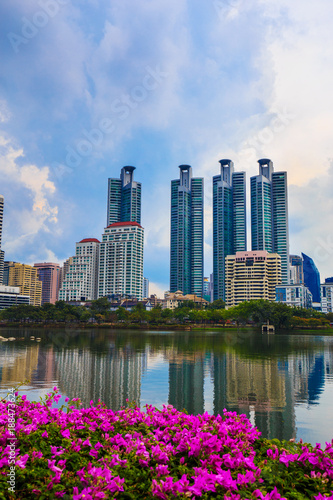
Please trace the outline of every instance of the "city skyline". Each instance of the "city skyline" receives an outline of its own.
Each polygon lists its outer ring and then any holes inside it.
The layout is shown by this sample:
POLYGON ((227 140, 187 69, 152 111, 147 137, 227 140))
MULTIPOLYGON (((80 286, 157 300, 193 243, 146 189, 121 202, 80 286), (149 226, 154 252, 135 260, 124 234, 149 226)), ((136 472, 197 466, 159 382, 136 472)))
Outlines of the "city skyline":
POLYGON ((105 221, 106 179, 118 177, 121 165, 135 165, 146 196, 142 204, 142 224, 145 229, 145 275, 150 278, 152 290, 169 288, 169 187, 176 164, 190 164, 205 183, 205 267, 207 274, 213 268, 211 207, 212 203, 211 177, 216 174, 216 165, 220 158, 231 158, 237 171, 245 171, 248 178, 257 174, 257 158, 272 158, 276 171, 288 171, 289 194, 290 252, 296 254, 303 252, 313 258, 322 276, 332 275, 333 240, 328 230, 333 224, 332 195, 333 181, 331 132, 333 124, 333 111, 331 103, 333 40, 330 20, 333 13, 333 4, 327 0, 314 4, 288 0, 194 2, 176 1, 111 3, 107 0, 86 2, 49 0, 13 1, 0 4, 2 78, 0 84, 0 192, 6 198, 2 247, 10 259, 22 262, 64 262, 73 252, 73 243, 88 237, 100 237, 105 221), (53 4, 53 11, 44 10, 45 4, 53 4))

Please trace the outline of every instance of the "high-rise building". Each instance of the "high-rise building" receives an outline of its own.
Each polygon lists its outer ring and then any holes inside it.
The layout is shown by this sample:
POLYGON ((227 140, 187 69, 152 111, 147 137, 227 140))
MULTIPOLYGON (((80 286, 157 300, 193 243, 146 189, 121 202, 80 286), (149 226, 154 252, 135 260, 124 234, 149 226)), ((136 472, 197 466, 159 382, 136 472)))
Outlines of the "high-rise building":
POLYGON ((292 285, 299 284, 304 284, 303 267, 303 261, 301 256, 295 255, 290 255, 289 258, 290 281, 291 286, 292 285))
POLYGON ((276 287, 276 301, 295 307, 310 308, 312 307, 312 295, 308 288, 301 284, 292 284, 288 285, 280 285, 276 287))
POLYGON ((281 284, 281 257, 276 253, 271 253, 263 250, 261 251, 250 251, 238 252, 234 255, 227 255, 226 261, 225 288, 226 286, 225 298, 226 306, 234 306, 244 301, 263 299, 266 300, 275 301, 276 296, 275 289, 277 285, 281 284))
POLYGON ((76 255, 70 258, 65 264, 66 268, 66 272, 59 291, 59 300, 70 301, 87 301, 97 299, 98 293, 98 273, 99 257, 100 243, 98 239, 94 238, 85 238, 76 244, 76 255))
POLYGON ((144 277, 143 280, 143 298, 149 298, 149 279, 144 277))
POLYGON ((202 298, 203 291, 203 178, 192 178, 192 168, 188 165, 180 165, 180 179, 171 181, 171 235, 170 258, 170 292, 181 291, 185 294, 193 293, 202 298))
POLYGON ((225 259, 227 255, 231 255, 238 251, 245 251, 247 246, 246 219, 246 189, 245 172, 234 172, 234 163, 229 159, 220 160, 221 174, 213 177, 213 252, 214 300, 221 299, 225 300, 225 259))
POLYGON ((304 283, 309 289, 312 294, 313 298, 313 302, 320 303, 321 299, 320 284, 320 275, 318 270, 312 258, 302 253, 303 261, 303 265, 304 283))
POLYGON ((42 283, 42 299, 41 304, 48 303, 54 304, 58 299, 59 288, 60 282, 60 265, 53 263, 37 263, 33 265, 37 270, 39 279, 42 283))
POLYGON ((26 296, 30 296, 30 304, 36 306, 40 306, 42 298, 42 282, 38 279, 37 269, 29 265, 18 263, 10 263, 13 264, 9 266, 8 279, 8 286, 20 288, 20 294, 26 296))
POLYGON ((4 262, 5 254, 3 250, 2 249, 2 235, 3 219, 4 199, 4 198, 1 194, 0 197, 0 286, 3 282, 4 262))
POLYGON ((108 183, 107 221, 107 226, 113 223, 131 221, 141 224, 141 183, 134 181, 134 166, 126 166, 121 169, 120 179, 113 178, 109 178, 108 183))
POLYGON ((326 278, 324 284, 321 284, 321 311, 324 313, 332 313, 333 311, 333 279, 331 278, 326 278))
POLYGON ((110 295, 129 296, 141 300, 143 288, 143 258, 144 236, 144 230, 138 222, 117 222, 110 225, 105 229, 100 246, 99 278, 98 293, 99 297, 110 295))
POLYGON ((259 175, 251 177, 251 223, 252 251, 263 250, 278 253, 281 257, 281 262, 282 284, 289 284, 289 238, 288 215, 287 176, 287 172, 274 172, 272 160, 266 159, 262 159, 258 161, 259 165, 259 175))

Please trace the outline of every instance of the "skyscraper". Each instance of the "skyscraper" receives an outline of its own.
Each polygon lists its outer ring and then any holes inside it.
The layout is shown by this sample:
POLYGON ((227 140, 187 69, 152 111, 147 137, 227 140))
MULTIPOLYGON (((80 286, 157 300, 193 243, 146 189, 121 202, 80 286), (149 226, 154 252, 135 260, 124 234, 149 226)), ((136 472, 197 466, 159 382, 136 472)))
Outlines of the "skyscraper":
POLYGON ((193 293, 202 298, 203 291, 203 178, 192 178, 192 167, 188 165, 180 165, 180 179, 171 181, 171 232, 170 267, 170 292, 181 291, 185 294, 193 293))
POLYGON ((230 160, 225 159, 220 161, 221 169, 221 174, 213 177, 213 250, 214 300, 221 299, 225 300, 225 259, 227 255, 231 255, 238 251, 246 251, 246 191, 245 172, 234 172, 234 163, 230 160))
POLYGON ((320 288, 320 275, 318 270, 312 258, 303 253, 302 252, 303 261, 303 265, 304 283, 306 287, 308 287, 313 297, 313 302, 320 303, 321 299, 320 288))
POLYGON ((272 160, 266 159, 262 159, 258 161, 259 165, 259 175, 251 177, 251 224, 252 250, 265 250, 277 253, 281 256, 281 262, 282 284, 289 284, 289 238, 288 215, 287 176, 287 172, 274 172, 272 160))
POLYGON ((1 247, 2 239, 3 216, 4 202, 4 198, 1 194, 0 197, 0 286, 3 282, 4 260, 4 252, 1 247))
POLYGON ((109 178, 108 183, 107 223, 108 226, 113 223, 120 222, 125 222, 129 221, 141 223, 141 183, 136 182, 133 180, 135 167, 131 166, 126 166, 121 169, 120 179, 109 178))
POLYGON ((58 296, 60 283, 60 265, 53 263, 37 263, 33 265, 37 270, 38 277, 42 284, 42 297, 41 304, 48 303, 54 304, 58 300, 58 296))

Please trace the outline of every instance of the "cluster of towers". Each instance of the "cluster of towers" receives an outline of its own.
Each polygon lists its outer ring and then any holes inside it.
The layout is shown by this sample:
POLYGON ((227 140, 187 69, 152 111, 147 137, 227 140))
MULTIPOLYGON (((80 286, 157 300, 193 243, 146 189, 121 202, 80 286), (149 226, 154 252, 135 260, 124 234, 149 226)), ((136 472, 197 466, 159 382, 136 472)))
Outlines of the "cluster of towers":
MULTIPOLYGON (((171 182, 171 248, 170 271, 170 292, 181 290, 185 293, 195 293, 201 297, 203 290, 203 221, 204 187, 203 178, 192 178, 192 168, 188 165, 180 165, 180 179, 171 182)), ((213 299, 225 299, 226 287, 226 257, 247 250, 247 232, 246 177, 245 172, 235 172, 233 161, 225 159, 220 161, 220 174, 213 177, 213 299)), ((281 259, 281 284, 288 284, 289 276, 289 240, 288 219, 287 172, 274 172, 272 160, 262 158, 259 162, 259 175, 252 177, 250 181, 251 205, 251 229, 252 251, 265 251, 278 254, 281 259)))

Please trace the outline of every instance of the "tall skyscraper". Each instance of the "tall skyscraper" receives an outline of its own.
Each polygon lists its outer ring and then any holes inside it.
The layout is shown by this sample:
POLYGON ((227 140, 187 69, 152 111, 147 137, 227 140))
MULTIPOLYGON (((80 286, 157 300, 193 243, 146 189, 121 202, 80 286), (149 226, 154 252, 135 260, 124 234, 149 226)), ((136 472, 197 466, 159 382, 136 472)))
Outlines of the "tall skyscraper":
POLYGON ((8 286, 20 288, 20 294, 26 296, 30 296, 30 304, 36 306, 41 306, 42 292, 42 282, 38 278, 37 269, 29 265, 18 263, 10 263, 13 265, 9 265, 8 280, 8 286))
POLYGON ((3 218, 4 200, 4 196, 0 195, 0 286, 3 282, 4 262, 4 255, 5 257, 4 251, 3 251, 1 246, 2 242, 2 236, 3 218))
POLYGON ((288 215, 287 176, 287 172, 274 172, 272 160, 266 159, 262 159, 258 161, 259 165, 259 175, 251 177, 251 223, 252 251, 265 250, 277 253, 281 256, 281 262, 282 284, 289 284, 289 238, 288 215))
POLYGON ((135 166, 126 166, 121 169, 120 179, 109 178, 108 183, 107 223, 107 226, 114 223, 131 221, 141 224, 141 183, 133 181, 135 166))
POLYGON ((131 296, 141 300, 143 289, 143 261, 144 229, 136 222, 118 222, 110 225, 105 229, 100 246, 99 279, 99 288, 98 293, 99 297, 110 295, 131 296))
POLYGON ((303 262, 303 266, 304 282, 305 286, 309 288, 313 298, 313 302, 320 303, 321 299, 320 288, 320 275, 318 270, 312 258, 303 253, 302 252, 303 262))
POLYGON ((246 230, 246 189, 245 172, 234 172, 234 163, 229 159, 220 160, 221 174, 213 177, 213 252, 214 300, 221 299, 225 300, 225 259, 227 255, 231 255, 238 251, 245 251, 247 245, 246 241, 247 237, 246 230))
POLYGON ((98 293, 98 270, 100 243, 98 239, 94 238, 85 238, 76 244, 76 255, 69 258, 64 265, 64 275, 59 292, 59 300, 70 301, 85 301, 97 299, 98 293))
POLYGON ((37 263, 33 265, 37 270, 39 280, 42 282, 42 297, 41 304, 48 303, 54 304, 58 300, 58 296, 60 283, 60 265, 53 263, 37 263))
POLYGON ((180 165, 180 179, 171 181, 171 237, 170 260, 170 292, 181 291, 185 294, 193 293, 202 298, 203 291, 203 178, 192 178, 192 167, 188 165, 180 165))

